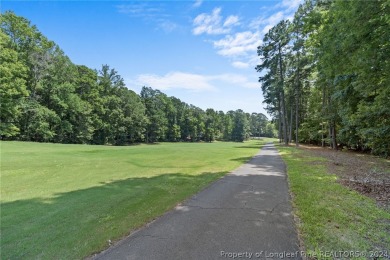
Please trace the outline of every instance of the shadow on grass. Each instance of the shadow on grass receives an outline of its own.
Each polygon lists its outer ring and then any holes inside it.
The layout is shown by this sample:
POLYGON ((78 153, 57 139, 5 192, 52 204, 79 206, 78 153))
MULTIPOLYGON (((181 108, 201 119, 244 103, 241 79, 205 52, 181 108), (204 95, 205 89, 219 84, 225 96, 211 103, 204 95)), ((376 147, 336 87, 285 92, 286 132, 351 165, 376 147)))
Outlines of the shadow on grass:
POLYGON ((253 157, 251 156, 247 156, 249 157, 242 157, 231 159, 231 161, 234 161, 242 163, 246 163, 250 161, 253 157))
POLYGON ((262 147, 259 145, 249 145, 247 146, 236 146, 233 148, 246 149, 244 148, 251 149, 259 149, 262 147))
POLYGON ((184 200, 204 187, 209 183, 223 176, 226 172, 206 173, 198 175, 187 175, 179 173, 166 174, 152 177, 131 178, 104 183, 99 186, 63 193, 56 194, 51 198, 35 198, 3 203, 1 205, 1 245, 2 259, 79 259, 108 246, 108 241, 118 239, 126 235, 132 230, 141 226, 172 208, 179 202, 184 200))
POLYGON ((244 149, 244 148, 251 149, 259 149, 266 143, 262 142, 259 141, 255 143, 251 143, 250 145, 240 146, 236 146, 233 148, 237 148, 244 149))

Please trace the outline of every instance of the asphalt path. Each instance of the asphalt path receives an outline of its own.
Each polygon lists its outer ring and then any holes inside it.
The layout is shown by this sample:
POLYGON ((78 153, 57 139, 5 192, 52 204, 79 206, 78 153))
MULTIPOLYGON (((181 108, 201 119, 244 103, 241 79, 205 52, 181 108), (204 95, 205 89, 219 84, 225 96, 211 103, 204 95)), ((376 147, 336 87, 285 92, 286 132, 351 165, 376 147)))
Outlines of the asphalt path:
POLYGON ((93 257, 100 260, 111 259, 144 259, 148 260, 161 259, 301 259, 299 251, 298 240, 294 224, 286 174, 285 165, 273 144, 266 144, 251 160, 229 174, 213 183, 203 190, 153 222, 140 229, 107 250, 93 257))

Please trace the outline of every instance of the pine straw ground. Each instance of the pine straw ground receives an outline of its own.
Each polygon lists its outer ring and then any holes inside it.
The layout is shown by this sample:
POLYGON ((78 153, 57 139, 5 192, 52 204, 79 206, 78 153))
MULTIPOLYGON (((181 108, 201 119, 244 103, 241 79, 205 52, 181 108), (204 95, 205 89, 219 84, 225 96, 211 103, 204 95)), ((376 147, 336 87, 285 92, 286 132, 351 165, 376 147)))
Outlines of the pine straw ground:
POLYGON ((377 205, 385 209, 390 210, 390 160, 388 160, 367 154, 359 153, 352 151, 335 151, 328 148, 324 148, 316 146, 304 145, 300 145, 300 148, 305 150, 313 156, 323 157, 328 160, 326 162, 329 173, 335 174, 339 177, 338 182, 364 195, 376 199, 377 205))

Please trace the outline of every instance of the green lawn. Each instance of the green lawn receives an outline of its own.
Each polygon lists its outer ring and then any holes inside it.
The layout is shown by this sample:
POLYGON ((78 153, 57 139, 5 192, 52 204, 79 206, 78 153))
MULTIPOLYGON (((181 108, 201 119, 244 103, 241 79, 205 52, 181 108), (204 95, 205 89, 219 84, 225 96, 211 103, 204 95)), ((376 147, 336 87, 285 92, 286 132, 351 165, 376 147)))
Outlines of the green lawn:
POLYGON ((243 143, 170 143, 121 147, 77 145, 19 142, 0 142, 1 148, 1 259, 70 259, 81 258, 108 247, 108 239, 113 241, 120 238, 172 208, 177 204, 243 163, 254 155, 260 148, 262 141, 252 141, 243 143))
POLYGON ((288 177, 293 198, 294 210, 300 221, 298 227, 305 245, 307 253, 320 259, 333 259, 329 253, 351 251, 357 253, 358 258, 367 259, 374 259, 375 253, 382 254, 390 254, 390 231, 389 227, 390 219, 390 212, 377 207, 375 201, 347 188, 336 182, 337 176, 328 173, 323 158, 314 157, 304 150, 278 145, 279 150, 287 166, 288 177), (374 254, 364 256, 360 253, 370 253, 371 250, 374 254))

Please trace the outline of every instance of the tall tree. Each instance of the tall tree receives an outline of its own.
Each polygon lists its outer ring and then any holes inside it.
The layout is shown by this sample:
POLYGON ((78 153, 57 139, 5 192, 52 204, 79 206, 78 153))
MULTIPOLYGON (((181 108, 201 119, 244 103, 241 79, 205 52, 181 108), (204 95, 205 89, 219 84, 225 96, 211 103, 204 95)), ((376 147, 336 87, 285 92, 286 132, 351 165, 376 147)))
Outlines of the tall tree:
POLYGON ((246 114, 240 109, 233 112, 233 120, 232 139, 234 141, 243 142, 243 141, 248 139, 249 138, 250 128, 248 119, 246 114))
POLYGON ((260 78, 260 81, 272 80, 270 84, 275 86, 278 102, 281 105, 278 107, 279 115, 283 129, 283 139, 286 145, 288 145, 287 131, 286 104, 284 87, 285 73, 285 61, 288 50, 288 44, 290 40, 288 31, 290 23, 288 20, 282 20, 267 33, 265 34, 262 45, 258 47, 258 54, 261 58, 262 64, 258 65, 256 69, 260 72, 263 71, 267 71, 267 74, 271 74, 273 76, 264 77, 260 78))
POLYGON ((264 114, 260 113, 252 113, 250 116, 250 131, 252 135, 252 136, 259 137, 264 136, 266 132, 266 127, 268 120, 266 116, 264 114))
POLYGON ((154 90, 151 88, 143 87, 140 94, 143 103, 146 109, 146 115, 148 119, 146 130, 146 142, 151 143, 159 141, 163 141, 165 139, 168 127, 168 120, 165 112, 166 102, 167 96, 158 90, 154 90))

